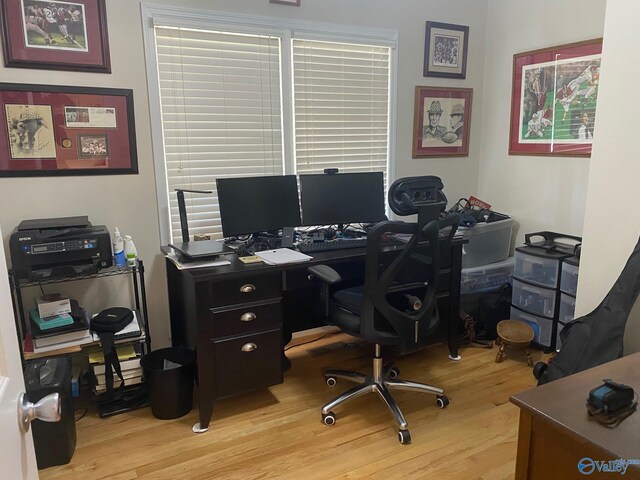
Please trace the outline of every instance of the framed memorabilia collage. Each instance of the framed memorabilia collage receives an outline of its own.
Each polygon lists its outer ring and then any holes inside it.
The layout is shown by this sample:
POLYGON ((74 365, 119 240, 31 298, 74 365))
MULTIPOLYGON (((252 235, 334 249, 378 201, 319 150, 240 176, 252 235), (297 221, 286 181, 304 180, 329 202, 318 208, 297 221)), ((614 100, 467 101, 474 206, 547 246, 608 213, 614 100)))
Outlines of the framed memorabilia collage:
POLYGON ((0 84, 0 177, 86 175, 138 173, 132 90, 15 84, 0 84))
POLYGON ((602 47, 602 38, 547 48, 514 55, 511 107, 509 154, 514 155, 585 156, 590 156, 594 129, 594 122, 598 93, 602 47))

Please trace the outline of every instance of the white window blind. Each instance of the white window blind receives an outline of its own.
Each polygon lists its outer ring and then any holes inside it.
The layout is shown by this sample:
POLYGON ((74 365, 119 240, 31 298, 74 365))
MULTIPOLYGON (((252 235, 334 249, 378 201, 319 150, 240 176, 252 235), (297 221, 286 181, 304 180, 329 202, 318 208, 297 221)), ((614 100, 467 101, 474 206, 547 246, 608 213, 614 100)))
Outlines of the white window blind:
POLYGON ((171 233, 171 240, 178 241, 181 237, 181 232, 175 188, 183 188, 213 191, 213 195, 185 193, 190 234, 211 234, 216 238, 222 237, 219 211, 215 186, 215 178, 284 174, 283 160, 280 70, 281 45, 278 37, 239 34, 156 26, 155 35, 161 106, 162 123, 171 233))
POLYGON ((389 150, 390 78, 390 59, 391 51, 390 47, 293 39, 293 61, 296 161, 297 174, 322 173, 325 168, 337 168, 342 172, 364 172, 379 171, 384 172, 386 185, 389 150))

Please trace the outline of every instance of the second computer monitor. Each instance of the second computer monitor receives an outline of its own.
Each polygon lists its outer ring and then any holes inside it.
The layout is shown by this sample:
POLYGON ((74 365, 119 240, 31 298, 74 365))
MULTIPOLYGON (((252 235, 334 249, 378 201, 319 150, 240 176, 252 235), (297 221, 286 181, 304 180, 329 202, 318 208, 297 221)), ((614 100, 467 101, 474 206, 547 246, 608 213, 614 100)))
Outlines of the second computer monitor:
POLYGON ((299 200, 296 178, 293 174, 286 176, 266 176, 235 178, 225 178, 216 180, 223 235, 227 237, 278 230, 284 227, 293 227, 301 225, 300 219, 299 200))
POLYGON ((357 173, 300 175, 302 218, 303 225, 332 225, 337 224, 377 222, 385 219, 385 203, 384 180, 382 172, 372 172, 368 173, 357 173))

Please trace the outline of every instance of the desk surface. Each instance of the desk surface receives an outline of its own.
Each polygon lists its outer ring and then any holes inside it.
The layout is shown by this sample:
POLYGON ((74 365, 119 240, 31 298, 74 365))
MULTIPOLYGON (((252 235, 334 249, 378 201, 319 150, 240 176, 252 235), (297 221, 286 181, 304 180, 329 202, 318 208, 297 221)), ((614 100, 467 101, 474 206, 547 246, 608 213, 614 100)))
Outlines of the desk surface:
POLYGON ((591 389, 602 384, 603 379, 610 378, 633 387, 636 392, 640 392, 640 353, 636 353, 594 368, 561 379, 513 396, 511 401, 533 416, 551 423, 557 428, 575 438, 594 445, 607 452, 614 458, 633 459, 640 459, 640 412, 636 412, 622 422, 615 428, 608 428, 589 418, 586 407, 586 400, 591 389))
MULTIPOLYGON (((315 252, 308 254, 313 258, 308 262, 302 262, 276 266, 263 263, 244 264, 238 260, 238 256, 234 254, 224 255, 219 258, 230 261, 230 264, 221 266, 189 269, 183 271, 197 280, 204 280, 214 277, 218 279, 226 277, 233 277, 244 276, 253 272, 271 271, 275 269, 282 270, 287 270, 298 269, 305 265, 311 265, 327 263, 333 263, 366 257, 366 248, 350 248, 334 250, 315 252)), ((469 241, 461 237, 452 239, 452 246, 461 245, 469 241)), ((403 245, 385 247, 384 251, 391 252, 402 250, 403 245)), ((163 247, 162 250, 165 254, 172 251, 171 247, 163 247)))

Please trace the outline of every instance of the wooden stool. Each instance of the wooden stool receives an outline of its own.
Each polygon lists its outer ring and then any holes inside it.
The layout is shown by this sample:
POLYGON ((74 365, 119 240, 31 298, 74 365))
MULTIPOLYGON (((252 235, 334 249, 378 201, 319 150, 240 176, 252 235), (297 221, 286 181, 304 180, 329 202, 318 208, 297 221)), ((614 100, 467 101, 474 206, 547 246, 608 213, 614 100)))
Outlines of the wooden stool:
POLYGON ((500 321, 497 325, 497 332, 498 338, 495 343, 500 346, 495 361, 497 363, 504 361, 506 346, 511 345, 523 349, 527 357, 527 362, 529 367, 533 366, 532 359, 528 347, 531 342, 534 338, 534 331, 529 325, 521 321, 508 319, 500 321))

